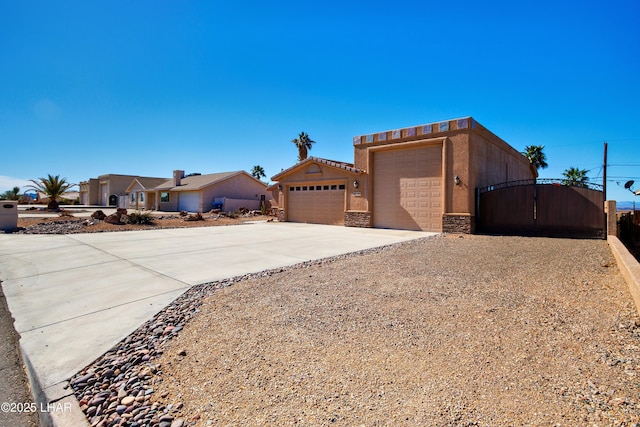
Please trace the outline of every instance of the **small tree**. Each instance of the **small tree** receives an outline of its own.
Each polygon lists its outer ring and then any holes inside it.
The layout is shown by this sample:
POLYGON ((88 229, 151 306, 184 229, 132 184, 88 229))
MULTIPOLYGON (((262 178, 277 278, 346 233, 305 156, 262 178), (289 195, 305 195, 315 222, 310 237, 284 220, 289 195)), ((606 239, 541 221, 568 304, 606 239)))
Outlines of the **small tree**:
POLYGON ((540 169, 544 169, 548 167, 546 160, 546 156, 543 150, 546 147, 543 145, 538 146, 532 145, 525 147, 525 151, 521 153, 530 160, 530 162, 535 168, 537 172, 540 169))
POLYGON ((255 178, 259 180, 263 177, 267 177, 266 176, 264 169, 259 165, 257 165, 253 167, 251 171, 251 175, 255 178))
POLYGON ((18 200, 20 196, 19 195, 20 188, 16 186, 11 190, 9 190, 1 194, 0 195, 0 199, 9 200, 18 200))
POLYGON ((564 185, 583 187, 586 187, 588 179, 589 178, 585 175, 589 172, 587 170, 574 167, 570 167, 563 172, 564 179, 563 182, 564 185))
POLYGON ((290 141, 295 144, 298 150, 298 162, 305 160, 308 156, 308 152, 312 147, 315 142, 309 138, 308 134, 302 131, 297 138, 290 141))
POLYGON ((39 178, 36 180, 30 180, 33 184, 27 187, 35 190, 37 192, 41 192, 49 197, 48 209, 57 210, 59 207, 58 199, 67 191, 74 186, 74 184, 68 183, 65 178, 60 178, 59 175, 53 176, 49 174, 47 178, 39 178))

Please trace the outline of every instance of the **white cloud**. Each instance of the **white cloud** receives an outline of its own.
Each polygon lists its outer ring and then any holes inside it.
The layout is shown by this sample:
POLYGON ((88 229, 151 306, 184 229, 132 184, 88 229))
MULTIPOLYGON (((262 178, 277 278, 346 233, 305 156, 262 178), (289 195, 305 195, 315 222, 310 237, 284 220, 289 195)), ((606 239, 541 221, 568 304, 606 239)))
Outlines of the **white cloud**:
POLYGON ((0 193, 11 190, 15 187, 20 187, 20 193, 23 193, 26 189, 25 187, 32 184, 29 180, 24 179, 5 176, 0 176, 0 193))

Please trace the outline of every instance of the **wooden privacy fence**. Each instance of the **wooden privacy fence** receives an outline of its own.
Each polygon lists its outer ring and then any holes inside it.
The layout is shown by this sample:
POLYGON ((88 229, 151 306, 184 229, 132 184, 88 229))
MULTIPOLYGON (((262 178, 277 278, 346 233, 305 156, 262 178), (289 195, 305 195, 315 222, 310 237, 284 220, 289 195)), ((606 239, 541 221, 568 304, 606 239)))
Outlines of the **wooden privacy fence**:
POLYGON ((476 193, 476 226, 478 232, 486 233, 539 236, 604 238, 606 234, 605 229, 604 194, 600 186, 592 184, 584 185, 571 185, 562 180, 546 180, 530 180, 510 182, 478 189, 476 193))
POLYGON ((620 240, 629 248, 633 248, 634 249, 640 246, 640 210, 635 210, 630 212, 621 213, 619 219, 619 225, 618 227, 620 240))

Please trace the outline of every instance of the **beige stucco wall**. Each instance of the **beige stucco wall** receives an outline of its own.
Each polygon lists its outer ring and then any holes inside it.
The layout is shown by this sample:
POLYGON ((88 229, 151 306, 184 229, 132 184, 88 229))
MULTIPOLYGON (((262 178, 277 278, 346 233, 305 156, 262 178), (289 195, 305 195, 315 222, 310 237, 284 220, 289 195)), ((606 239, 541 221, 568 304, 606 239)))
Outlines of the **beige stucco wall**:
POLYGON ((97 178, 92 178, 80 184, 80 199, 82 203, 93 205, 104 205, 108 204, 108 200, 110 195, 125 196, 128 187, 137 176, 127 175, 107 174, 102 175, 97 178), (106 195, 104 201, 102 193, 103 189, 106 195))
POLYGON ((168 190, 161 190, 163 191, 158 191, 154 193, 154 198, 157 206, 157 210, 163 211, 174 212, 178 212, 178 204, 179 196, 177 192, 172 192, 168 190), (169 193, 169 202, 163 202, 162 200, 162 193, 169 193))
POLYGON ((365 200, 360 201, 360 210, 370 210, 371 206, 371 183, 371 172, 372 152, 384 149, 399 149, 410 146, 440 143, 443 147, 443 214, 453 213, 469 215, 475 215, 475 187, 482 187, 511 180, 529 179, 534 178, 528 160, 511 146, 476 122, 466 128, 458 128, 459 119, 441 122, 448 124, 448 130, 440 132, 438 124, 433 124, 432 134, 421 135, 417 129, 414 135, 408 135, 407 129, 397 130, 397 138, 393 139, 394 131, 383 132, 373 135, 371 142, 366 142, 366 136, 356 138, 354 145, 354 159, 355 167, 367 171, 367 177, 363 177, 364 188, 368 189, 365 200), (457 175, 460 180, 457 186, 453 180, 457 175))
POLYGON ((270 193, 266 191, 267 185, 260 182, 247 175, 241 174, 203 189, 200 204, 200 212, 207 212, 211 210, 214 198, 219 197, 223 197, 239 199, 256 200, 260 200, 260 195, 265 195, 265 199, 270 199, 270 193))
POLYGON ((240 174, 209 186, 197 191, 171 191, 165 190, 157 192, 155 197, 157 201, 158 209, 162 211, 179 211, 179 199, 186 194, 199 194, 199 212, 209 212, 212 208, 212 203, 214 199, 223 197, 235 199, 259 200, 263 194, 267 202, 272 198, 271 193, 266 190, 266 184, 256 180, 248 175, 240 174), (161 202, 161 193, 169 191, 169 202, 161 202))
MULTIPOLYGON (((490 132, 481 129, 479 133, 471 133, 470 148, 470 184, 473 189, 511 181, 533 179, 535 176, 527 158, 504 141, 490 132)), ((476 200, 473 191, 469 196, 471 201, 476 200)), ((475 207, 473 203, 471 212, 475 213, 475 207)))
POLYGON ((90 178, 89 180, 80 183, 80 203, 90 205, 98 205, 100 200, 100 193, 99 195, 100 188, 98 179, 94 178, 90 178))
POLYGON ((102 183, 106 183, 108 195, 107 197, 111 195, 115 195, 122 196, 126 194, 126 190, 132 182, 138 176, 124 175, 115 175, 112 174, 98 177, 98 180, 102 183))
POLYGON ((311 183, 321 183, 325 185, 334 184, 343 184, 346 186, 345 193, 345 210, 359 209, 362 201, 366 202, 362 189, 365 184, 366 179, 364 175, 351 172, 321 163, 309 162, 309 164, 294 170, 284 176, 280 177, 279 183, 282 187, 281 191, 277 189, 273 190, 274 196, 274 201, 280 209, 284 210, 284 218, 286 221, 288 208, 287 197, 288 194, 287 187, 291 185, 299 185, 311 183), (355 188, 354 181, 358 181, 358 189, 355 188))
POLYGON ((129 192, 127 194, 126 199, 127 203, 126 208, 131 209, 152 209, 153 205, 149 204, 150 202, 148 195, 145 190, 139 182, 135 181, 134 182, 133 186, 128 187, 129 192), (135 200, 132 201, 132 194, 136 194, 134 195, 135 200))
POLYGON ((476 188, 513 180, 533 179, 535 175, 528 161, 523 155, 503 140, 469 117, 450 120, 354 137, 354 167, 363 172, 354 175, 320 164, 312 164, 303 168, 294 168, 291 173, 278 177, 283 190, 274 190, 275 198, 280 208, 286 210, 286 185, 334 180, 339 180, 348 185, 345 197, 345 208, 346 212, 367 213, 370 217, 373 206, 373 173, 372 169, 374 153, 383 150, 391 150, 428 145, 439 145, 442 150, 442 208, 443 220, 458 227, 473 229, 476 188), (359 181, 358 189, 354 188, 353 180, 359 181), (457 175, 459 182, 454 179, 457 175))

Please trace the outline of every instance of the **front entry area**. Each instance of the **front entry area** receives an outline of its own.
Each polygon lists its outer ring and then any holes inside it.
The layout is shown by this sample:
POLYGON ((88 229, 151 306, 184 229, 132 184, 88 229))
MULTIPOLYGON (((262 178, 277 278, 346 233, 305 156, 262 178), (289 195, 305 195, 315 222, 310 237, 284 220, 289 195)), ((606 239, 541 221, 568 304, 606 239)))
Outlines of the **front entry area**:
POLYGON ((420 147, 381 151, 373 153, 373 178, 374 182, 373 219, 374 227, 438 232, 442 231, 442 145, 433 145, 420 147))
POLYGON ((333 183, 334 184, 320 183, 307 183, 309 184, 292 185, 288 187, 288 203, 289 221, 296 222, 337 225, 344 225, 345 188, 345 184, 333 183))

